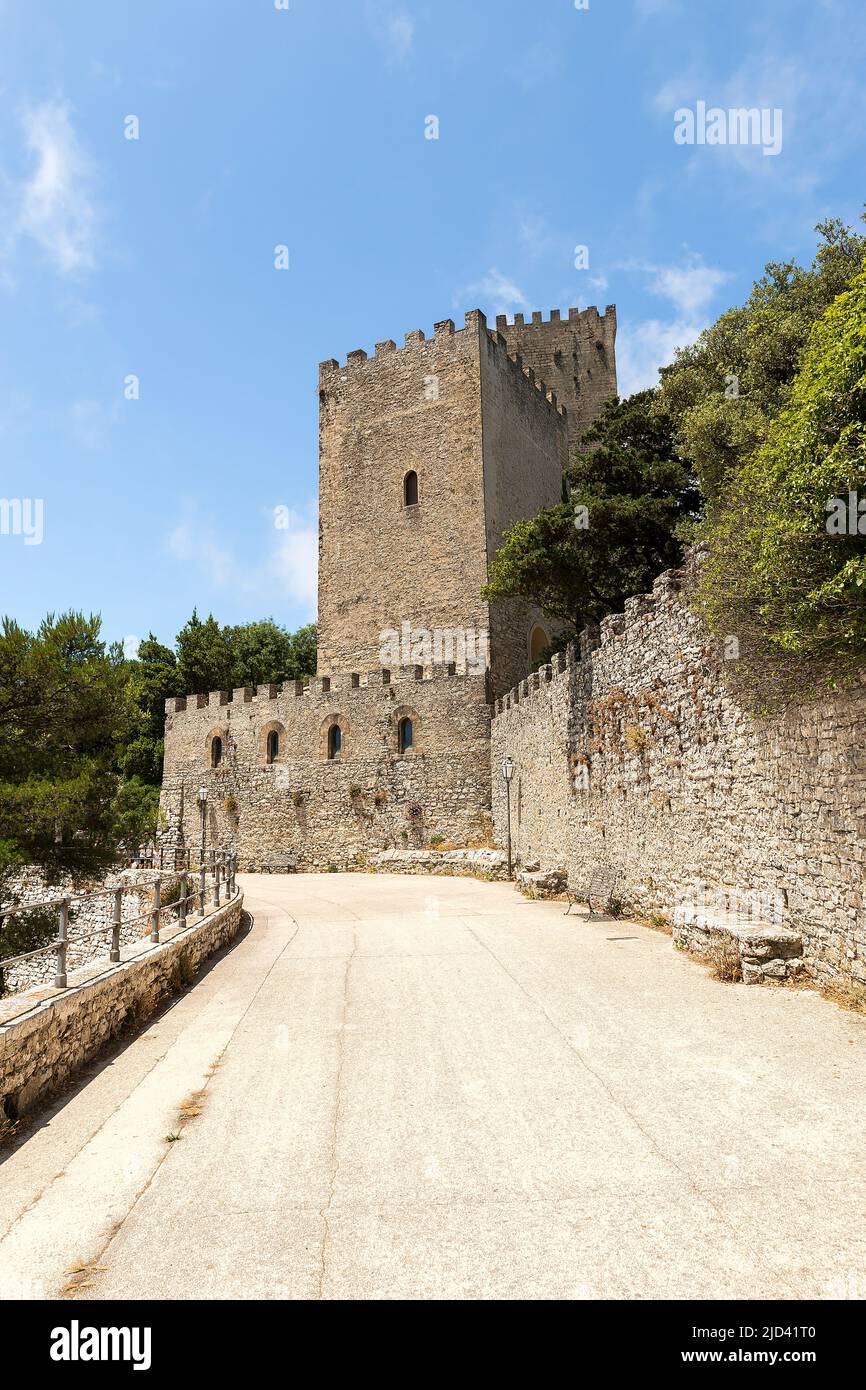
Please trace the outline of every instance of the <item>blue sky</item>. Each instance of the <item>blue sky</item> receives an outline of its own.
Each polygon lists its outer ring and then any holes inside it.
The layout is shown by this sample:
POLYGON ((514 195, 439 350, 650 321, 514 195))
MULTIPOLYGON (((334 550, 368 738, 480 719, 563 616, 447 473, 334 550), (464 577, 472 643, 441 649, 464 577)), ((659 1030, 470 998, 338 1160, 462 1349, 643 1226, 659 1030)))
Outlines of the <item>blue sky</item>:
POLYGON ((831 214, 856 222, 864 199, 866 6, 859 0, 591 0, 584 10, 564 0, 291 0, 287 11, 270 0, 0 0, 0 497, 44 500, 43 543, 0 534, 0 609, 33 626, 45 612, 73 606, 102 613, 108 638, 172 637, 195 605, 228 623, 269 616, 293 626, 315 615, 317 362, 433 323, 478 305, 490 313, 616 302, 619 316, 618 361, 623 392, 653 382, 658 365, 746 292, 768 258, 812 257, 815 222, 831 214), (772 157, 757 146, 677 145, 674 112, 697 104, 781 109, 784 146, 772 157), (274 269, 275 246, 289 247, 289 270, 274 269), (290 508, 289 528, 274 529, 274 507, 290 508), (575 268, 575 246, 588 247, 589 268, 575 268), (139 139, 124 138, 127 116, 139 119, 139 139), (439 118, 439 139, 424 138, 428 116, 439 118), (138 399, 125 398, 130 375, 138 377, 138 399))

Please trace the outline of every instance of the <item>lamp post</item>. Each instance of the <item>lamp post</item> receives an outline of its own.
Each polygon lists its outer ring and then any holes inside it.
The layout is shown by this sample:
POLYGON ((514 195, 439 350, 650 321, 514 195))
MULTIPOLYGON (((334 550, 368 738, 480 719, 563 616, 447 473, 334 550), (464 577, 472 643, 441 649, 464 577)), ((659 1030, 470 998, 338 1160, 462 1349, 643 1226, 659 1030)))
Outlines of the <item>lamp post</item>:
POLYGON ((202 863, 204 862, 206 839, 206 810, 208 795, 208 791, 205 786, 201 786, 197 794, 197 798, 200 812, 200 859, 202 863))
POLYGON ((508 879, 512 878, 512 851, 511 826, 510 788, 514 770, 514 762, 509 756, 502 760, 501 770, 506 786, 507 812, 507 847, 508 869, 508 879))
POLYGON ((199 787, 199 794, 196 799, 199 804, 199 814, 202 818, 202 842, 199 846, 199 916, 204 917, 204 834, 206 834, 206 822, 204 818, 207 808, 207 787, 199 787))

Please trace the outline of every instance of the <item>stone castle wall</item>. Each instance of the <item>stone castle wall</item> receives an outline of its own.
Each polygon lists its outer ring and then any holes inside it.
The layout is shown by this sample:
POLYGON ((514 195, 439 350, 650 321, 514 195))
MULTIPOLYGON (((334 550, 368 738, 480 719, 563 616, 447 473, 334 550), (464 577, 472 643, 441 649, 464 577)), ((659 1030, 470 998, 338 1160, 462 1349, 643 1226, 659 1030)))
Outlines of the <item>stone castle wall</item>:
POLYGON ((684 907, 735 903, 740 915, 776 922, 802 933, 807 969, 817 979, 866 981, 866 923, 864 919, 864 864, 866 849, 866 691, 860 688, 771 718, 755 718, 742 708, 725 682, 725 663, 680 594, 681 574, 661 575, 652 595, 628 600, 625 613, 604 620, 598 638, 587 637, 497 702, 492 728, 493 798, 496 842, 505 844, 506 806, 500 761, 510 755, 515 763, 511 797, 513 846, 519 862, 567 868, 572 884, 585 887, 593 867, 604 862, 619 873, 614 893, 626 909, 646 917, 657 913, 670 920, 684 907))
POLYGON ((199 844, 200 824, 196 793, 201 785, 207 787, 207 842, 235 846, 242 866, 288 853, 301 869, 345 868, 375 850, 426 845, 433 836, 463 844, 486 839, 490 829, 489 724, 486 673, 474 675, 434 666, 316 678, 309 686, 263 687, 169 702, 161 809, 167 821, 166 843, 193 847, 199 844), (399 721, 406 716, 413 721, 413 747, 401 755, 398 740, 399 721), (335 723, 340 725, 343 745, 338 759, 328 759, 328 732, 335 723), (221 737, 225 755, 217 768, 209 765, 213 735, 221 737), (276 762, 267 762, 267 734, 276 730, 280 747, 276 762))

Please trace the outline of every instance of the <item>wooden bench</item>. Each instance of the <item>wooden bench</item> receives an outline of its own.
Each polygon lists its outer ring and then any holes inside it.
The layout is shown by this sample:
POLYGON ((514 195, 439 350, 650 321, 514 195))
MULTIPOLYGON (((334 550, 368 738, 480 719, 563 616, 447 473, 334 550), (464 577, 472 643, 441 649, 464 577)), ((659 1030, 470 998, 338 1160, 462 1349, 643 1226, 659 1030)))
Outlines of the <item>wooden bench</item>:
POLYGON ((566 892, 568 904, 564 914, 569 915, 572 906, 578 903, 586 902, 589 908, 588 917, 607 915, 618 876, 618 871, 609 865, 599 863, 593 869, 585 892, 567 883, 566 892), (602 912, 596 913, 593 907, 595 901, 603 904, 602 912))

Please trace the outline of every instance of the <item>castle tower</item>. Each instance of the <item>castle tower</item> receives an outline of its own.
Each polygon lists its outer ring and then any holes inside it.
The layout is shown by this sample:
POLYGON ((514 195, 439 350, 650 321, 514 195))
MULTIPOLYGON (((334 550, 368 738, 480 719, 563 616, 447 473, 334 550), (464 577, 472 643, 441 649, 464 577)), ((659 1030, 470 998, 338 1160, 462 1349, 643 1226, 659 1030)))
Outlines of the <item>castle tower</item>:
MULTIPOLYGON (((448 319, 437 324, 430 340, 421 331, 408 333, 400 350, 391 339, 377 344, 373 358, 361 349, 350 353, 344 367, 331 359, 320 366, 319 673, 367 669, 393 661, 382 650, 404 634, 472 634, 477 647, 489 640, 491 698, 514 685, 529 669, 533 649, 545 645, 541 616, 519 601, 490 605, 480 597, 490 562, 510 524, 558 502, 571 436, 566 412, 546 378, 510 349, 509 335, 527 333, 532 355, 562 380, 586 423, 616 385, 612 372, 614 311, 601 320, 595 311, 542 325, 491 332, 481 311, 468 312, 461 331, 448 319)), ((417 660, 402 643, 402 665, 417 660)))
POLYGON ((497 330, 505 337, 511 355, 519 354, 523 360, 555 393, 559 402, 566 407, 568 418, 568 455, 570 460, 580 447, 584 433, 597 418, 605 401, 617 394, 615 351, 616 327, 616 307, 610 304, 602 317, 594 306, 582 311, 572 307, 564 320, 558 310, 552 310, 546 322, 540 312, 532 313, 531 322, 525 323, 523 314, 515 314, 513 323, 509 325, 505 315, 496 318, 497 330))

